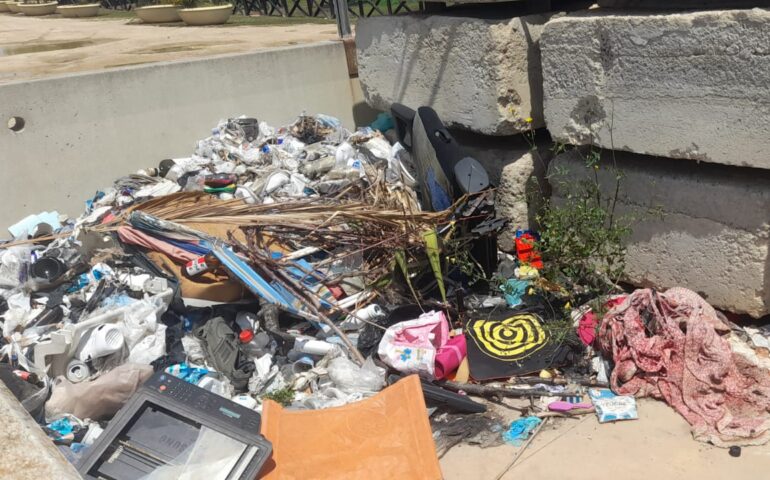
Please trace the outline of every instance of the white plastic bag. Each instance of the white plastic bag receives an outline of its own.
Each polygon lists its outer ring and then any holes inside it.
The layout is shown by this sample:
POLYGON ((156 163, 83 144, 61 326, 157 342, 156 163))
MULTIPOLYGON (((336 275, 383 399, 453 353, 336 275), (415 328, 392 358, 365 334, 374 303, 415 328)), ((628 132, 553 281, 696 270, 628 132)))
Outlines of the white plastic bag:
POLYGON ((30 297, 26 294, 22 292, 17 292, 7 297, 8 310, 3 314, 3 336, 10 337, 16 331, 18 327, 24 327, 32 316, 32 308, 30 302, 30 297))
POLYGON ((367 359, 363 366, 360 367, 346 357, 337 357, 332 359, 327 368, 328 374, 331 379, 340 390, 346 393, 358 393, 369 394, 378 392, 384 387, 385 383, 384 376, 385 372, 380 368, 376 366, 371 358, 367 359))
POLYGON ((146 336, 135 345, 130 351, 128 362, 143 364, 148 364, 160 357, 166 354, 166 349, 165 334, 167 327, 163 323, 158 323, 154 333, 146 336))
POLYGON ((27 246, 18 246, 0 250, 0 286, 13 288, 20 285, 20 271, 22 266, 30 257, 31 248, 27 246))
POLYGON ((131 308, 124 314, 123 319, 116 323, 122 328, 127 347, 131 350, 146 336, 155 332, 157 328, 159 314, 166 306, 162 299, 157 296, 155 297, 145 297, 145 299, 133 303, 131 308))

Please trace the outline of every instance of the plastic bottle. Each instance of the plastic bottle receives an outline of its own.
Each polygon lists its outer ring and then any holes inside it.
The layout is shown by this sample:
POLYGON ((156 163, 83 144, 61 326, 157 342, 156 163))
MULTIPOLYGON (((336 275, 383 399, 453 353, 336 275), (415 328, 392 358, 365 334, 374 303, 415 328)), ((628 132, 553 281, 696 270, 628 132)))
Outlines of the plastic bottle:
POLYGON ((257 331, 258 327, 258 323, 255 313, 243 311, 237 314, 235 321, 237 327, 239 331, 239 340, 241 344, 241 351, 251 358, 258 358, 269 352, 270 337, 265 331, 257 331))
POLYGON ((296 338, 294 346, 292 350, 306 354, 322 356, 327 354, 338 347, 338 346, 328 342, 307 337, 296 338))
POLYGON ((239 335, 239 339, 241 342, 241 351, 251 359, 259 358, 269 352, 269 347, 271 339, 267 333, 263 331, 256 333, 250 330, 242 330, 239 335))

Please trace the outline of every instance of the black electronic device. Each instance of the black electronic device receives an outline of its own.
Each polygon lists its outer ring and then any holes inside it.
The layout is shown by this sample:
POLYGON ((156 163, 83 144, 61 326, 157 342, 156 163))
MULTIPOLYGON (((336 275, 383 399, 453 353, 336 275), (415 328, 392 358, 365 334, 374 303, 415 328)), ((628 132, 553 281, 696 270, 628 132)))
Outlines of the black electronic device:
POLYGON ((463 194, 476 194, 490 187, 488 172, 477 160, 467 155, 442 122, 436 111, 429 107, 420 107, 415 111, 401 104, 392 104, 391 111, 399 140, 412 155, 420 187, 420 192, 423 208, 436 211, 447 209, 463 194))
POLYGON ((163 372, 158 372, 147 381, 116 415, 78 464, 79 473, 87 479, 132 480, 150 474, 158 468, 177 463, 191 451, 203 429, 215 438, 223 438, 229 444, 227 468, 220 469, 214 477, 209 476, 207 480, 254 480, 272 452, 271 443, 259 434, 261 418, 257 412, 163 372))
MULTIPOLYGON (((439 385, 433 384, 421 378, 421 385, 425 402, 430 406, 441 406, 446 407, 456 412, 465 413, 483 413, 487 411, 486 405, 474 401, 467 396, 446 390, 439 385)), ((392 385, 399 380, 406 376, 391 374, 388 378, 388 383, 392 385)))

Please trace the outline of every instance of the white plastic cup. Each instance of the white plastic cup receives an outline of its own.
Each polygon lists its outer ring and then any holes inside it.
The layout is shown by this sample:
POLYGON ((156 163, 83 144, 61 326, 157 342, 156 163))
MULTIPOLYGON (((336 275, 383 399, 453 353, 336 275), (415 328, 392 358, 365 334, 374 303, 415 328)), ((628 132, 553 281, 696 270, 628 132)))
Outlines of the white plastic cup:
POLYGON ((315 363, 314 363, 313 359, 308 356, 303 356, 298 359, 292 364, 292 372, 295 374, 299 374, 310 370, 314 367, 315 363))

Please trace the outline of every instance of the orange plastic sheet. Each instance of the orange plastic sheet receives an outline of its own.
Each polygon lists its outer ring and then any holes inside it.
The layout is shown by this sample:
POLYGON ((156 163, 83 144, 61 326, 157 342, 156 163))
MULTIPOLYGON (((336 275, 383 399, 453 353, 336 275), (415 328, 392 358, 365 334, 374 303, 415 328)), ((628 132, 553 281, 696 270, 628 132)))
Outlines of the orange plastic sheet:
POLYGON ((273 456, 263 470, 260 478, 272 480, 306 480, 311 479, 358 480, 401 479, 440 480, 442 476, 436 453, 419 378, 416 374, 399 381, 371 398, 341 407, 320 410, 288 411, 269 399, 263 405, 261 433, 273 444, 273 456))

